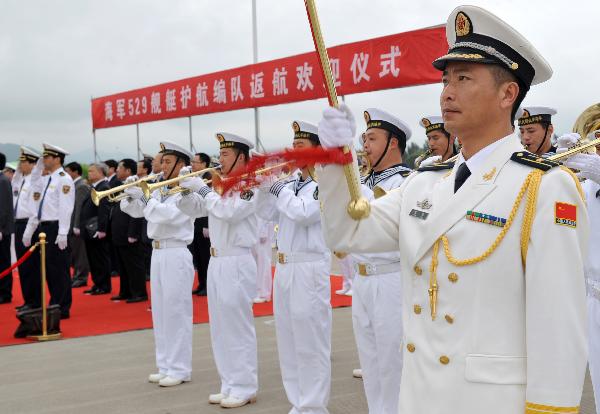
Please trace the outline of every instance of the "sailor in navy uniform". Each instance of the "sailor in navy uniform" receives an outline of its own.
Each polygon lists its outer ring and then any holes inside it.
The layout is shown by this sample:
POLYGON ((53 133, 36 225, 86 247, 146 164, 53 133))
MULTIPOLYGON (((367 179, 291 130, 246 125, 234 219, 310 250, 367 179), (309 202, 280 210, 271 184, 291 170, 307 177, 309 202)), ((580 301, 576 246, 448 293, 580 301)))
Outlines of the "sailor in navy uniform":
POLYGON ((552 137, 554 133, 554 127, 552 123, 552 116, 557 114, 556 109, 548 107, 536 106, 522 106, 520 109, 520 115, 518 118, 518 123, 521 140, 525 148, 529 151, 540 156, 547 155, 552 155, 556 153, 556 148, 552 142, 552 137))
MULTIPOLYGON (((355 265, 352 310, 354 332, 358 350, 364 386, 370 413, 387 414, 396 414, 398 409, 398 399, 402 366, 402 301, 400 252, 397 250, 364 254, 352 254, 355 265)), ((400 186, 412 171, 402 163, 407 141, 411 136, 411 131, 407 124, 395 116, 377 108, 369 108, 364 113, 366 124, 363 145, 373 169, 363 180, 369 200, 380 197, 400 186)))
MULTIPOLYGON (((398 413, 527 414, 578 413, 586 371, 588 341, 587 337, 584 265, 590 232, 585 203, 577 178, 556 163, 525 151, 513 126, 515 113, 530 87, 550 79, 552 71, 548 63, 527 39, 492 13, 475 6, 459 6, 450 15, 445 29, 450 51, 432 63, 442 74, 441 109, 446 129, 461 140, 462 148, 455 162, 432 164, 409 176, 399 188, 370 203, 370 214, 361 220, 353 220, 346 211, 350 198, 343 167, 329 164, 318 170, 324 234, 330 249, 365 252, 399 250, 401 259, 403 314, 403 366, 398 413), (549 260, 548 251, 557 252, 549 260)), ((356 126, 351 112, 344 104, 338 108, 327 108, 319 125, 319 136, 324 147, 338 147, 352 144, 356 126)))

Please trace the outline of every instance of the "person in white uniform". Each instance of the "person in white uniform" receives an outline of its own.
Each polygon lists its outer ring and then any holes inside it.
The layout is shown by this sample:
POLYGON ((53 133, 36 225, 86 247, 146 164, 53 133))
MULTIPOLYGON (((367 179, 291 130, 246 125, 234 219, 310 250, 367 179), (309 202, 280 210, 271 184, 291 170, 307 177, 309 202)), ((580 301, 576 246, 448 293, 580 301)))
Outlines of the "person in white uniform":
MULTIPOLYGON (((587 289, 588 324, 589 342, 589 369, 595 396, 597 414, 600 414, 600 253, 600 205, 600 146, 596 146, 596 154, 578 154, 571 157, 564 162, 565 166, 579 171, 578 175, 585 180, 582 184, 586 199, 590 226, 590 240, 587 259, 585 266, 585 274, 587 289)), ((562 153, 577 142, 579 134, 567 134, 559 137, 557 153, 562 153)), ((591 139, 600 138, 600 129, 592 133, 591 139)))
MULTIPOLYGON (((392 251, 352 255, 355 263, 352 310, 353 325, 359 356, 364 387, 370 414, 397 414, 402 368, 402 296, 400 266, 400 254, 397 249, 392 251)), ((371 108, 364 111, 366 125, 363 146, 372 167, 371 173, 362 179, 368 198, 373 199, 399 187, 411 171, 402 161, 407 141, 411 136, 411 131, 407 124, 395 116, 377 108, 371 108)))
MULTIPOLYGON (((72 300, 72 296, 67 236, 70 229, 71 215, 74 208, 75 194, 73 180, 63 169, 64 159, 69 153, 60 147, 47 143, 43 143, 43 158, 44 168, 49 173, 41 178, 39 190, 34 192, 34 196, 39 191, 39 199, 38 208, 34 216, 30 216, 22 239, 24 247, 29 247, 33 241, 37 241, 41 232, 45 232, 47 237, 46 254, 47 282, 51 297, 50 305, 60 304, 61 319, 69 319, 72 300)), ((36 256, 28 260, 37 260, 36 256)))
MULTIPOLYGON (((445 28, 450 51, 432 63, 442 74, 441 108, 445 129, 461 139, 462 147, 456 161, 430 165, 407 177, 401 187, 370 203, 370 215, 354 221, 346 211, 350 198, 342 166, 328 165, 318 170, 324 232, 328 247, 341 251, 364 252, 399 250, 401 260, 403 315, 403 364, 398 413, 526 414, 578 413, 586 370, 588 341, 583 267, 588 248, 589 229, 586 207, 575 176, 555 163, 525 151, 513 126, 515 114, 529 87, 549 79, 553 70, 525 37, 494 15, 477 6, 460 6, 450 14, 445 28), (413 312, 417 304, 423 311, 413 312), (549 251, 561 253, 548 257, 549 251)), ((350 146, 355 135, 355 122, 349 109, 343 104, 339 109, 327 108, 319 125, 319 136, 324 147, 350 146)))
MULTIPOLYGON (((233 191, 220 195, 205 184, 202 179, 194 177, 183 181, 181 185, 191 191, 176 203, 182 211, 196 217, 208 216, 211 251, 207 279, 207 290, 212 350, 221 381, 220 392, 209 396, 209 404, 219 404, 225 408, 234 408, 255 402, 258 388, 257 371, 257 345, 252 305, 256 292, 257 267, 251 249, 257 242, 257 223, 256 208, 258 193, 253 190, 233 191)), ((242 170, 249 160, 249 150, 254 146, 248 139, 229 133, 216 133, 220 146, 220 159, 222 175, 231 177, 242 170)))
POLYGON ((257 266, 257 293, 253 303, 263 303, 271 301, 272 287, 273 282, 272 273, 272 248, 273 222, 261 219, 259 216, 257 219, 258 235, 258 242, 253 246, 252 250, 257 266))
MULTIPOLYGON (((290 182, 266 180, 261 184, 261 189, 269 192, 261 200, 259 213, 263 218, 277 222, 279 228, 277 238, 278 251, 274 282, 274 311, 277 342, 282 378, 287 397, 292 406, 289 414, 326 414, 330 393, 331 371, 331 331, 332 317, 330 299, 330 281, 331 255, 325 244, 321 228, 320 206, 318 196, 318 186, 309 172, 310 165, 300 165, 300 174, 290 182)), ((316 126, 302 121, 293 121, 293 149, 313 148, 320 145, 316 126)))
MULTIPOLYGON (((40 190, 43 161, 40 154, 33 149, 22 146, 19 164, 11 182, 13 191, 13 203, 15 215, 15 251, 17 257, 22 257, 28 249, 23 243, 23 238, 29 219, 37 216, 39 203, 43 189, 40 190)), ((19 267, 19 276, 24 305, 16 309, 37 308, 41 306, 41 290, 39 253, 36 249, 37 255, 22 263, 19 267)))
MULTIPOLYGON (((122 211, 135 218, 145 218, 147 222, 147 232, 153 247, 151 262, 151 298, 157 372, 149 375, 149 382, 158 384, 162 387, 175 386, 191 380, 192 368, 192 349, 193 307, 191 294, 194 277, 194 268, 191 254, 187 247, 193 240, 193 219, 176 207, 176 203, 183 196, 179 194, 167 194, 169 188, 165 186, 153 191, 150 198, 146 199, 140 187, 134 186, 125 190, 129 197, 122 200, 120 206, 122 211)), ((181 172, 185 173, 190 171, 189 167, 192 154, 177 144, 167 141, 160 143, 162 158, 161 163, 164 180, 174 178, 181 172)), ((137 176, 131 176, 126 182, 137 181, 137 176)))

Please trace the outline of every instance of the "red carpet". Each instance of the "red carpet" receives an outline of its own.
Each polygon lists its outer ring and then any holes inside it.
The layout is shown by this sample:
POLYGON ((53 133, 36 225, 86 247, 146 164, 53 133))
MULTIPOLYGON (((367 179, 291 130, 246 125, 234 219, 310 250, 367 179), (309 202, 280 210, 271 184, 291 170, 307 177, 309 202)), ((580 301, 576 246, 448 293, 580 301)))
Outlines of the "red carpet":
MULTIPOLYGON (((60 321, 63 338, 69 338, 98 335, 142 329, 152 328, 151 312, 149 311, 150 301, 132 304, 110 301, 110 297, 117 294, 119 290, 119 277, 112 277, 112 294, 96 296, 83 295, 83 291, 90 287, 73 289, 73 301, 70 319, 60 321)), ((32 340, 12 338, 18 324, 15 307, 22 304, 22 299, 18 278, 15 273, 13 288, 13 303, 0 305, 0 346, 28 343, 32 340)), ((342 277, 338 276, 331 276, 332 307, 342 307, 351 305, 351 297, 335 295, 335 290, 341 289, 342 277)), ((194 295, 194 323, 208 323, 208 318, 207 298, 194 295)), ((272 302, 267 303, 254 305, 254 316, 260 316, 273 315, 272 302)), ((92 286, 90 280, 87 286, 92 286)))

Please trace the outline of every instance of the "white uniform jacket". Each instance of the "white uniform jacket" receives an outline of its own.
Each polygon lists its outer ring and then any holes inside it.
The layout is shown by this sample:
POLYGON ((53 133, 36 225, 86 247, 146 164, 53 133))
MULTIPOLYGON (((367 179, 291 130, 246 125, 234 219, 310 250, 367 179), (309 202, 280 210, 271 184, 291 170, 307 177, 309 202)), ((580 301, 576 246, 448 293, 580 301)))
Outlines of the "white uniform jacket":
POLYGON ((516 135, 509 135, 500 142, 455 194, 454 184, 457 167, 433 166, 431 171, 412 173, 400 188, 371 203, 371 216, 360 221, 353 221, 346 212, 349 196, 341 166, 330 165, 319 170, 319 182, 325 236, 329 247, 338 251, 376 252, 400 249, 403 281, 404 363, 399 404, 401 414, 482 413, 576 413, 581 397, 587 358, 585 287, 583 273, 589 230, 585 204, 572 176, 557 166, 543 173, 539 187, 530 234, 523 234, 528 246, 523 262, 521 242, 527 191, 515 212, 514 221, 502 240, 495 243, 503 229, 503 219, 509 220, 513 206, 528 175, 548 164, 535 158, 523 165, 526 155, 516 135), (465 259, 483 259, 473 264, 457 262, 465 259), (424 310, 419 315, 411 310, 418 304, 424 310), (432 304, 437 317, 432 321, 432 304))

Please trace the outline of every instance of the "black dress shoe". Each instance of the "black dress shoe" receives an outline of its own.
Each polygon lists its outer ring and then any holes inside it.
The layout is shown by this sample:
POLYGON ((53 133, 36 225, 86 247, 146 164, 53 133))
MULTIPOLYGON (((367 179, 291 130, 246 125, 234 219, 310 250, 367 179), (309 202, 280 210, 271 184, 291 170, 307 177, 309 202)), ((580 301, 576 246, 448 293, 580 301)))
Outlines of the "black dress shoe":
POLYGON ((12 299, 10 298, 0 298, 0 304, 7 304, 12 302, 12 299))
POLYGON ((199 289, 196 291, 196 295, 199 296, 207 296, 207 292, 206 289, 199 289))
POLYGON ((97 290, 91 293, 91 295, 102 295, 109 294, 112 292, 109 290, 101 289, 97 289, 97 290))
POLYGON ((72 283, 72 288, 77 288, 87 286, 87 282, 80 280, 74 280, 72 283))
POLYGON ((115 301, 128 300, 129 298, 129 297, 118 295, 117 295, 110 298, 111 301, 115 301))
POLYGON ((134 303, 143 302, 148 300, 148 297, 146 296, 140 296, 138 297, 133 297, 126 300, 126 303, 134 303))
POLYGON ((60 318, 61 320, 64 319, 69 319, 70 317, 70 313, 68 312, 61 312, 60 318))
POLYGON ((83 293, 88 295, 92 294, 98 290, 99 290, 97 286, 92 286, 92 288, 84 291, 83 293))

